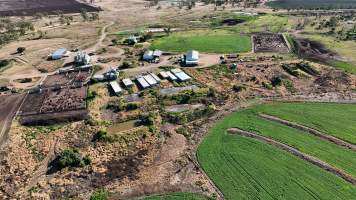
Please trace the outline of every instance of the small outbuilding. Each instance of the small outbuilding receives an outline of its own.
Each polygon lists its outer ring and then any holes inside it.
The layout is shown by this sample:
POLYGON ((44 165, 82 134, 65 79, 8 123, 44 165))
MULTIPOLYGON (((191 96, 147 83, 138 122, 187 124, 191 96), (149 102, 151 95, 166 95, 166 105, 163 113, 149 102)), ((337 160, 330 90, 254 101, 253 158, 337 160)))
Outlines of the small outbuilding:
POLYGON ((143 77, 139 77, 138 76, 137 81, 139 85, 142 89, 145 89, 150 87, 149 83, 147 83, 147 82, 143 77))
POLYGON ((184 57, 184 63, 187 67, 188 66, 198 65, 199 61, 199 52, 194 50, 190 50, 192 51, 188 51, 184 57))
POLYGON ((110 86, 113 92, 117 95, 118 95, 122 93, 122 90, 118 83, 115 81, 113 81, 109 83, 110 86))
POLYGON ((166 72, 168 76, 171 81, 176 81, 177 79, 177 77, 172 74, 172 73, 168 71, 166 72))
POLYGON ((149 74, 159 83, 161 82, 161 80, 156 74, 152 73, 149 74))
POLYGON ((129 88, 133 87, 134 83, 130 80, 132 79, 127 78, 125 79, 122 80, 122 81, 125 86, 125 87, 129 88))
POLYGON ((58 60, 62 58, 66 55, 67 51, 67 49, 63 48, 61 48, 57 50, 51 54, 50 58, 53 60, 58 60))
POLYGON ((150 75, 145 75, 144 78, 149 85, 151 86, 155 86, 159 83, 150 75))
POLYGON ((169 77, 169 76, 165 71, 161 71, 159 74, 161 78, 166 79, 170 78, 169 77))
POLYGON ((153 61, 159 61, 160 58, 162 54, 162 51, 158 50, 153 50, 155 51, 149 50, 147 50, 143 55, 142 59, 146 61, 152 62, 153 61))
POLYGON ((176 76, 178 80, 182 82, 191 80, 191 77, 185 73, 185 72, 178 68, 174 69, 172 69, 171 72, 176 76))
POLYGON ((89 65, 90 63, 91 57, 87 54, 84 52, 79 51, 79 53, 78 51, 74 58, 74 61, 77 66, 85 65, 89 65))

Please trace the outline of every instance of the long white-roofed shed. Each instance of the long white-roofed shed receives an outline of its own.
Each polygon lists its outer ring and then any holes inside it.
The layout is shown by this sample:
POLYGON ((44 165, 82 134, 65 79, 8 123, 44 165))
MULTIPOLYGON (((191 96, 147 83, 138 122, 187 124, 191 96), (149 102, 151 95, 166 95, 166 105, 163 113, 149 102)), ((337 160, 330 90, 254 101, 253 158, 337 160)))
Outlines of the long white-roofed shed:
POLYGON ((109 83, 111 88, 116 95, 118 95, 122 93, 122 90, 118 83, 115 81, 113 81, 109 83))

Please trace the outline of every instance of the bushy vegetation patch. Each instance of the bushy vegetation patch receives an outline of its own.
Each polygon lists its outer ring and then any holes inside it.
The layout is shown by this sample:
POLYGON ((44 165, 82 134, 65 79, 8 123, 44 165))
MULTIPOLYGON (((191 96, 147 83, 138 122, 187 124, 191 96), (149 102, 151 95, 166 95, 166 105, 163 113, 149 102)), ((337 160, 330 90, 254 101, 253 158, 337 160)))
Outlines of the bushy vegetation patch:
POLYGON ((49 172, 58 171, 67 167, 71 167, 73 168, 80 167, 84 167, 85 165, 89 165, 91 162, 90 158, 86 156, 84 157, 81 155, 78 149, 71 148, 63 150, 50 164, 49 163, 50 168, 49 172))

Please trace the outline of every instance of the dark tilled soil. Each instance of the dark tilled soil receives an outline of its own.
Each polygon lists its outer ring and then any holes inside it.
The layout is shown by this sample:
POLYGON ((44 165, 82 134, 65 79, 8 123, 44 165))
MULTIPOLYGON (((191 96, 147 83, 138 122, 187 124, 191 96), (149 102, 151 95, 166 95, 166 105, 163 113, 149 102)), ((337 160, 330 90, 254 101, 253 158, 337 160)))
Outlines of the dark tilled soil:
POLYGON ((339 57, 336 53, 331 51, 328 49, 322 44, 318 42, 303 38, 296 38, 295 40, 296 50, 299 56, 308 59, 324 63, 336 58, 339 57))
POLYGON ((78 13, 82 11, 80 10, 85 10, 89 12, 96 12, 101 10, 101 9, 79 2, 75 0, 0 0, 0 16, 30 16, 39 13, 55 14, 59 12, 64 13, 78 13))

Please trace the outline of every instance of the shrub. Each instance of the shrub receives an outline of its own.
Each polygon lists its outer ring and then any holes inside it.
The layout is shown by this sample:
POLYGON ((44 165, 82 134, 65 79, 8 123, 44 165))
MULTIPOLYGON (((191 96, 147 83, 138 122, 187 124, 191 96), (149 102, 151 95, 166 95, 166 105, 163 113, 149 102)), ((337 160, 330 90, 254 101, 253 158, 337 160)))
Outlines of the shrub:
POLYGON ((82 167, 86 165, 90 164, 90 158, 86 157, 83 158, 82 156, 77 149, 76 149, 68 148, 70 149, 66 149, 59 154, 52 162, 51 165, 55 168, 59 170, 60 170, 67 167, 82 167))
POLYGON ((233 85, 233 90, 236 92, 241 92, 242 91, 247 89, 243 86, 239 85, 233 85))
POLYGON ((18 47, 17 50, 18 55, 19 54, 24 52, 26 49, 25 47, 18 47))
POLYGON ((110 194, 107 190, 103 189, 100 189, 96 191, 90 196, 90 200, 107 200, 109 198, 110 194))
POLYGON ((0 60, 0 68, 5 67, 10 64, 10 61, 8 60, 0 60))

